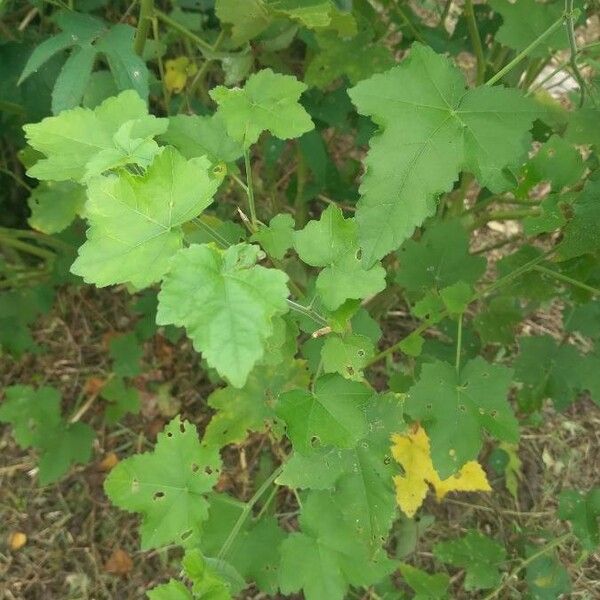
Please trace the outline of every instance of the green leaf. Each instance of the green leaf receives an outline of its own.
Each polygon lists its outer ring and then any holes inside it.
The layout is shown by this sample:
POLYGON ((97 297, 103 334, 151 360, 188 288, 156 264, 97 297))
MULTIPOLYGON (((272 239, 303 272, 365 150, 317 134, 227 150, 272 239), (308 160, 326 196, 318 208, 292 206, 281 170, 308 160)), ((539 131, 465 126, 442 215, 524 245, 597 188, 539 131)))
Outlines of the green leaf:
MULTIPOLYGON (((277 581, 280 558, 280 550, 281 544, 286 535, 278 525, 274 517, 263 515, 257 522, 247 518, 226 554, 227 561, 249 582, 255 583, 260 590, 267 594, 275 594, 277 590, 277 581)), ((211 498, 209 517, 204 529, 201 544, 203 551, 208 555, 217 555, 242 513, 245 504, 225 494, 214 494, 211 498)))
POLYGON ((273 319, 287 311, 287 275, 279 270, 266 268, 255 264, 262 255, 258 247, 246 244, 238 244, 223 251, 209 245, 193 245, 177 253, 171 263, 171 270, 165 278, 159 297, 157 323, 163 325, 172 324, 185 327, 197 351, 202 353, 210 366, 214 368, 235 387, 243 387, 252 369, 263 356, 266 342, 273 332, 273 319))
POLYGON ((198 549, 190 549, 185 553, 182 563, 186 575, 192 582, 192 590, 194 597, 215 600, 230 600, 240 592, 245 586, 245 582, 237 571, 230 565, 223 560, 206 558, 198 549))
POLYGON ((282 260, 288 249, 292 247, 294 242, 294 220, 292 216, 286 213, 280 213, 271 219, 268 227, 261 227, 257 232, 252 235, 251 240, 259 243, 268 255, 278 260, 282 260))
POLYGON ((342 600, 350 586, 368 586, 377 582, 387 575, 394 567, 394 563, 387 558, 382 551, 371 557, 367 549, 356 537, 353 530, 344 521, 327 492, 312 492, 303 504, 300 520, 301 532, 293 533, 283 542, 281 552, 282 557, 279 578, 282 593, 289 594, 303 590, 306 600, 342 600))
POLYGON ((223 86, 217 86, 210 91, 210 96, 218 105, 218 116, 224 120, 229 135, 235 140, 243 143, 244 148, 248 148, 256 142, 263 131, 268 130, 276 137, 282 139, 296 138, 315 127, 311 118, 298 101, 302 92, 306 89, 306 85, 292 76, 277 74, 270 69, 265 69, 250 76, 246 82, 244 88, 227 88, 223 86))
POLYGON ((82 45, 74 50, 65 62, 61 71, 56 80, 52 93, 52 110, 53 114, 57 115, 63 111, 74 108, 80 104, 89 81, 96 58, 97 53, 95 48, 91 45, 82 45))
POLYGON ((109 403, 105 411, 105 418, 110 423, 115 423, 128 413, 138 414, 140 407, 140 398, 138 390, 135 387, 127 386, 121 377, 114 377, 102 388, 101 397, 109 403))
POLYGON ((395 278, 396 282, 408 291, 423 294, 431 289, 440 290, 458 282, 475 284, 486 270, 486 258, 478 256, 472 256, 469 252, 469 235, 458 220, 447 220, 445 221, 434 221, 418 241, 410 239, 403 244, 398 252, 400 267, 395 278))
POLYGON ((562 491, 559 497, 559 502, 558 515, 561 519, 570 521, 575 534, 580 541, 584 549, 593 553, 600 543, 600 530, 598 524, 598 519, 600 516, 600 487, 596 487, 585 493, 574 490, 566 490, 562 491))
POLYGON ((141 372, 140 361, 143 354, 143 349, 134 333, 131 332, 126 334, 116 336, 111 338, 109 342, 109 354, 113 362, 112 369, 115 374, 122 377, 135 377, 141 372))
POLYGON ((167 131, 158 137, 166 143, 174 146, 187 159, 206 155, 213 164, 222 161, 228 163, 234 162, 243 155, 243 149, 240 143, 236 142, 227 135, 225 124, 217 114, 210 116, 200 116, 178 115, 169 117, 167 131))
POLYGON ((208 515, 208 505, 206 495, 218 481, 221 463, 218 450, 201 446, 194 425, 175 417, 159 435, 153 451, 135 455, 118 463, 106 478, 104 486, 106 494, 115 505, 125 510, 142 514, 141 533, 141 546, 143 550, 160 547, 172 543, 181 545, 187 540, 197 538, 208 515))
POLYGON ((113 175, 95 178, 89 183, 86 207, 89 226, 86 243, 80 247, 78 257, 71 267, 71 272, 100 287, 112 284, 131 282, 136 288, 143 288, 161 279, 169 267, 171 257, 183 244, 182 225, 204 210, 211 202, 221 180, 214 176, 206 159, 197 158, 187 161, 172 148, 166 148, 141 177, 122 170, 118 176, 113 175))
MULTIPOLYGON (((529 590, 530 596, 532 600, 556 600, 571 591, 571 583, 568 571, 564 567, 553 553, 549 555, 546 553, 529 563, 526 570, 526 579, 529 590)), ((529 557, 536 552, 536 548, 529 547, 527 553, 529 557)))
POLYGON ((68 181, 55 182, 50 181, 41 183, 33 191, 28 199, 28 205, 31 211, 31 215, 28 220, 28 224, 33 228, 47 234, 51 234, 60 232, 67 228, 76 218, 83 213, 86 196, 84 187, 76 183, 68 181))
POLYGON ((308 375, 303 361, 290 361, 292 362, 274 367, 258 367, 249 376, 244 387, 240 389, 230 386, 214 391, 207 400, 208 404, 217 411, 207 426, 204 436, 203 443, 220 448, 228 444, 244 442, 249 432, 262 432, 271 428, 276 418, 274 407, 277 396, 281 393, 295 387, 308 385, 308 375))
POLYGON ((559 136, 553 134, 541 147, 536 155, 529 161, 525 167, 529 177, 533 177, 537 181, 547 181, 551 183, 553 190, 558 191, 565 187, 575 184, 581 177, 584 171, 583 159, 579 151, 559 136))
POLYGON ((41 122, 23 126, 29 145, 45 156, 26 172, 31 177, 44 180, 61 181, 70 180, 83 181, 108 169, 132 163, 147 167, 159 150, 157 145, 151 138, 166 130, 169 122, 165 119, 158 119, 148 114, 146 104, 135 91, 126 91, 115 97, 107 99, 94 109, 76 108, 62 112, 59 116, 45 118, 41 122))
POLYGON ((460 171, 465 170, 473 173, 482 185, 496 191, 507 187, 502 168, 516 166, 529 145, 528 130, 536 116, 535 104, 517 91, 496 87, 481 87, 466 91, 463 75, 448 59, 419 44, 413 44, 410 56, 397 67, 360 83, 348 91, 360 114, 372 117, 381 131, 371 139, 356 217, 359 227, 359 239, 364 252, 364 263, 369 265, 400 245, 435 209, 437 195, 450 190, 460 171))
POLYGON ((150 600, 193 600, 193 596, 184 584, 176 580, 171 579, 168 583, 160 585, 148 591, 147 595, 150 600))
POLYGON ((495 343, 507 345, 512 344, 515 338, 515 330, 523 317, 523 313, 519 306, 518 300, 511 296, 499 296, 492 299, 486 307, 474 317, 473 325, 484 344, 495 343))
POLYGON ((288 436, 292 441, 295 450, 306 454, 317 441, 324 445, 330 444, 342 448, 351 448, 367 433, 367 424, 364 412, 364 403, 374 394, 370 388, 360 383, 347 380, 338 375, 327 375, 317 379, 313 392, 300 389, 284 393, 280 397, 275 411, 286 423, 288 436))
MULTIPOLYGON (((502 16, 503 23, 496 34, 495 39, 499 42, 517 51, 522 51, 538 38, 542 34, 556 21, 561 17, 565 6, 559 2, 542 3, 535 0, 522 0, 512 3, 507 0, 490 0, 490 6, 502 16)), ((528 55, 535 57, 546 57, 551 50, 557 50, 568 48, 568 39, 563 30, 559 29, 541 44, 532 49, 528 55)))
POLYGON ((512 371, 502 365, 486 363, 480 356, 468 362, 458 373, 453 365, 438 361, 423 364, 419 381, 410 389, 405 410, 412 418, 421 422, 430 439, 432 461, 441 478, 445 479, 457 471, 468 461, 477 459, 482 443, 482 431, 486 430, 501 440, 516 442, 519 436, 518 423, 507 400, 508 392, 512 377, 512 371))
POLYGON ((215 5, 215 11, 216 15, 222 23, 227 23, 231 25, 232 39, 232 43, 238 47, 264 31, 271 24, 271 16, 263 0, 248 0, 240 4, 238 0, 216 0, 215 5))
POLYGON ((348 299, 360 299, 377 293, 385 288, 385 271, 380 264, 374 265, 367 269, 363 268, 360 257, 361 253, 357 237, 357 228, 354 219, 344 219, 341 209, 331 204, 322 214, 319 221, 310 221, 303 230, 295 232, 294 246, 302 261, 314 267, 324 267, 317 277, 316 288, 325 306, 331 310, 337 309, 348 299))
POLYGON ((450 582, 450 578, 445 574, 441 573, 431 574, 405 563, 401 563, 399 568, 405 582, 412 588, 415 593, 414 600, 440 600, 448 598, 447 592, 450 582))
POLYGON ((81 423, 69 423, 63 420, 60 411, 60 394, 56 389, 49 387, 41 387, 36 390, 32 386, 17 385, 6 388, 6 398, 0 406, 0 422, 11 423, 15 440, 23 449, 32 447, 39 451, 39 474, 40 486, 54 482, 64 475, 72 464, 85 463, 90 459, 94 432, 88 425, 81 423))
POLYGON ((467 591, 492 588, 500 584, 501 576, 499 569, 506 561, 506 550, 502 545, 475 530, 471 530, 460 538, 436 544, 433 551, 436 558, 443 562, 466 570, 466 576, 464 586, 467 591))
POLYGON ((563 261, 585 254, 597 252, 600 248, 600 234, 598 230, 597 223, 600 218, 600 179, 588 180, 583 190, 572 205, 573 215, 565 227, 563 239, 558 248, 558 254, 563 261))
POLYGON ((356 381, 364 380, 362 371, 374 355, 374 346, 370 339, 365 336, 356 334, 352 334, 342 337, 331 335, 326 337, 321 353, 324 373, 340 373, 344 378, 356 381))

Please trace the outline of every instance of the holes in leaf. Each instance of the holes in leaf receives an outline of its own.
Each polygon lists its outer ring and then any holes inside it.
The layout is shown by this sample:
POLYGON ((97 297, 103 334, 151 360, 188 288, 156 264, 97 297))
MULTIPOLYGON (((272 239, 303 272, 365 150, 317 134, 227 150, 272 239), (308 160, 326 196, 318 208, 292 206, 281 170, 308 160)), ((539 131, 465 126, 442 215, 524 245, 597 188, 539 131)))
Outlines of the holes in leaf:
POLYGON ((350 376, 353 376, 355 372, 353 367, 349 365, 345 367, 347 372, 350 376))
POLYGON ((365 355, 365 351, 363 349, 359 349, 357 352, 358 356, 360 357, 364 357, 365 355))
POLYGON ((173 433, 171 432, 167 432, 167 437, 171 438, 173 437, 173 433))
POLYGON ((135 479, 132 479, 132 490, 133 492, 137 492, 139 489, 139 481, 137 478, 133 478, 135 479))
POLYGON ((359 248, 356 252, 355 255, 356 259, 360 261, 362 257, 362 249, 359 248))
POLYGON ((185 433, 186 430, 184 422, 180 422, 179 427, 179 429, 182 434, 185 433))
POLYGON ((156 500, 161 500, 165 497, 165 493, 161 491, 156 491, 153 496, 153 500, 158 501, 156 500))
POLYGON ((318 437, 316 436, 312 436, 310 442, 310 443, 312 447, 316 447, 319 445, 320 441, 318 437))
POLYGON ((466 412, 466 406, 464 404, 460 404, 458 407, 461 412, 466 412))
POLYGON ((495 419, 498 415, 498 411, 497 410, 493 410, 490 412, 490 416, 495 419))
POLYGON ((193 533, 192 530, 187 530, 181 534, 181 538, 183 542, 184 541, 189 538, 192 534, 193 533))
POLYGON ((198 472, 199 468, 200 467, 196 464, 194 462, 191 466, 191 469, 193 473, 194 473, 198 472))
POLYGON ((207 475, 211 475, 213 472, 212 468, 210 466, 206 466, 204 470, 204 471, 207 475))
POLYGON ((430 411, 431 409, 432 411, 432 405, 433 404, 429 403, 426 405, 426 409, 430 411))

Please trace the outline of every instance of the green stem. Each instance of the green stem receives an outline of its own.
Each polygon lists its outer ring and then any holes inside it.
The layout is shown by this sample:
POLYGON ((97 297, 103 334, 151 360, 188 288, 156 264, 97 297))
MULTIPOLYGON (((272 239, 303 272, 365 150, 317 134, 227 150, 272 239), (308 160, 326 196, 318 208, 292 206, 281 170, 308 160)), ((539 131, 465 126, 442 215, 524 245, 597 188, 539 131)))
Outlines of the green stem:
POLYGON ((223 559, 226 555, 253 508, 264 493, 273 483, 283 470, 283 465, 280 465, 261 485, 249 501, 245 504, 241 514, 231 530, 217 556, 218 559, 223 559))
POLYGON ((500 592, 512 582, 516 578, 518 574, 530 564, 548 552, 561 545, 571 537, 572 537, 572 533, 569 532, 553 540, 527 558, 521 561, 518 567, 515 568, 498 587, 484 597, 483 600, 492 600, 497 597, 500 592))
POLYGON ((586 83, 580 71, 576 60, 578 52, 574 29, 573 12, 573 0, 565 0, 565 13, 567 14, 566 21, 567 34, 569 42, 570 51, 569 62, 575 78, 580 88, 580 97, 579 104, 580 108, 584 104, 586 83))
POLYGON ((257 226, 257 220, 255 202, 252 173, 249 148, 244 150, 244 159, 246 178, 247 192, 251 221, 253 229, 256 230, 257 226))
POLYGON ((486 63, 480 35, 477 26, 472 0, 465 0, 465 4, 464 8, 468 30, 473 50, 476 57, 477 63, 476 85, 478 86, 482 84, 485 77, 486 63))
POLYGON ((568 13, 564 13, 556 21, 521 52, 503 68, 488 80, 485 85, 490 86, 495 84, 500 80, 531 53, 536 48, 559 29, 562 27, 569 15, 568 13))
POLYGON ((147 38, 150 28, 154 9, 153 0, 140 0, 140 11, 134 41, 134 51, 138 56, 142 56, 147 38))
POLYGON ((306 165, 299 145, 297 148, 297 165, 296 172, 297 182, 294 206, 295 210, 295 220, 296 224, 299 228, 303 228, 306 224, 308 220, 308 216, 307 205, 304 197, 304 193, 306 178, 306 165))
POLYGON ((27 184, 24 180, 10 170, 4 167, 0 167, 0 172, 4 173, 13 179, 13 180, 30 193, 33 191, 33 188, 27 184))
POLYGON ((599 296, 600 294, 600 290, 589 285, 574 279, 568 276, 545 267, 538 265, 534 267, 534 270, 552 277, 557 280, 561 281, 570 285, 584 290, 589 292, 594 295, 599 296))
POLYGON ((395 10, 404 24, 407 28, 412 34, 415 39, 422 43, 426 43, 423 37, 411 21, 404 12, 402 8, 398 5, 398 1, 394 0, 393 5, 395 10))
POLYGON ((471 226, 471 229, 476 229, 491 221, 496 221, 515 220, 535 216, 539 216, 540 212, 539 207, 533 207, 529 209, 518 209, 488 213, 475 220, 471 226))
POLYGON ((53 252, 38 247, 32 244, 27 243, 15 238, 8 236, 0 236, 0 243, 31 255, 36 256, 45 260, 52 260, 55 256, 53 252))
POLYGON ((157 9, 154 9, 154 15, 161 21, 173 29, 177 31, 202 48, 209 51, 214 51, 214 47, 210 44, 176 21, 163 12, 157 9))
POLYGON ((461 313, 458 318, 457 333, 456 356, 455 363, 455 367, 457 375, 461 374, 460 373, 461 352, 462 348, 462 332, 463 318, 463 314, 461 313))
MULTIPOLYGON (((469 301, 468 305, 487 296, 533 268, 553 253, 554 249, 551 250, 529 261, 482 290, 474 294, 469 301)), ((417 328, 394 344, 380 352, 367 362, 365 366, 370 366, 376 363, 397 351, 409 336, 414 335, 420 335, 433 325, 427 322, 423 322, 417 328)), ((440 320, 449 316, 450 312, 446 309, 440 313, 440 320)))

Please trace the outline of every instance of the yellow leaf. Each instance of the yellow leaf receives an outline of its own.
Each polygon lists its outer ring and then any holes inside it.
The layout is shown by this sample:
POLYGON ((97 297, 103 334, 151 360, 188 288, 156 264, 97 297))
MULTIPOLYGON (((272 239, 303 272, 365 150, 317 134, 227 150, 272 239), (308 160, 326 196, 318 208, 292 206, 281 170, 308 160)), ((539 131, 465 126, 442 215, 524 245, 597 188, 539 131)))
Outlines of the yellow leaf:
POLYGON ((458 473, 442 481, 433 466, 431 458, 429 439, 424 429, 420 427, 407 434, 393 434, 392 439, 393 444, 391 450, 395 460, 404 468, 404 475, 394 477, 397 502, 401 509, 407 516, 412 518, 422 504, 427 494, 429 483, 435 489, 437 501, 441 501, 450 491, 492 491, 482 466, 476 461, 471 461, 465 464, 458 473))
POLYGON ((27 542, 27 538, 26 534, 22 532, 17 531, 9 534, 8 539, 8 546, 12 551, 16 551, 23 547, 27 542))
POLYGON ((188 78, 196 74, 197 68, 195 64, 186 56, 182 56, 175 59, 166 60, 165 67, 164 84, 168 91, 172 93, 180 93, 185 86, 188 78))

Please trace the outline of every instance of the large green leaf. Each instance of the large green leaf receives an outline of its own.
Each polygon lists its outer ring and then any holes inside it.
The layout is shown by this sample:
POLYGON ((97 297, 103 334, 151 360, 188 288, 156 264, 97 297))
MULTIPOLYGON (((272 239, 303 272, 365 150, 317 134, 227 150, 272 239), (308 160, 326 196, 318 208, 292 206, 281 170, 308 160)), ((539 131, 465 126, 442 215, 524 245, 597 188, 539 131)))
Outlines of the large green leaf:
POLYGON ((195 539, 201 530, 202 524, 208 517, 208 504, 206 497, 219 478, 220 458, 217 449, 201 446, 194 425, 175 417, 159 435, 153 451, 135 455, 120 462, 110 473, 105 481, 104 489, 113 504, 125 510, 142 514, 141 535, 142 550, 172 544, 180 544, 189 539, 195 539))
POLYGON ((430 439, 432 461, 441 478, 445 479, 460 469, 466 462, 476 459, 482 446, 482 431, 486 430, 500 439, 515 443, 519 437, 518 423, 507 400, 508 393, 513 371, 501 365, 488 363, 480 356, 468 362, 457 374, 455 366, 439 361, 423 364, 418 382, 410 389, 405 410, 412 418, 421 422, 430 439))
POLYGON ((400 245, 435 209, 437 195, 450 190, 461 169, 473 172, 481 184, 495 190, 502 190, 506 185, 503 168, 517 165, 529 146, 528 130, 537 114, 534 103, 515 90, 487 86, 466 91, 463 75, 449 60, 425 46, 414 44, 408 58, 399 66, 361 82, 348 92, 360 113, 372 117, 381 130, 371 140, 365 164, 366 170, 360 190, 362 195, 356 216, 359 226, 359 239, 364 252, 365 263, 369 265, 400 245))
POLYGON ((287 312, 287 275, 279 270, 266 268, 255 264, 262 254, 256 245, 238 244, 223 251, 211 245, 192 245, 176 254, 161 289, 157 317, 157 322, 163 325, 172 324, 185 327, 197 351, 202 352, 209 365, 213 367, 235 387, 243 387, 253 367, 264 356, 266 344, 273 332, 273 318, 287 312))
POLYGON ((594 552, 600 543, 600 530, 598 524, 598 520, 600 516, 600 487, 595 487, 586 493, 575 491, 577 490, 566 490, 562 491, 559 497, 559 503, 558 516, 562 519, 570 521, 572 525, 573 531, 580 541, 582 545, 587 551, 594 552))
POLYGON ((86 208, 89 225, 86 242, 80 247, 78 257, 70 270, 98 287, 129 282, 140 289, 161 279, 167 270, 171 256, 182 247, 183 237, 181 226, 203 211, 211 203, 221 179, 214 176, 206 158, 195 158, 187 161, 172 148, 165 148, 143 175, 138 176, 125 171, 112 175, 94 178, 89 184, 86 208))

